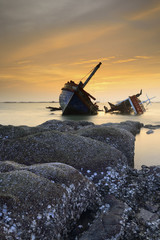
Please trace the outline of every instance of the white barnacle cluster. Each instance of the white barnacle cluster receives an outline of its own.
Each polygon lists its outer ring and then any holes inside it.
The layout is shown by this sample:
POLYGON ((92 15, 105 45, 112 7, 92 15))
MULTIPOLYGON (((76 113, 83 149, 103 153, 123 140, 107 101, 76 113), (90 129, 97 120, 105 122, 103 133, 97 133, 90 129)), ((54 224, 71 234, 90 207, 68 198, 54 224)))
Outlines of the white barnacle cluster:
POLYGON ((47 221, 51 221, 50 220, 55 218, 56 217, 55 212, 56 214, 56 209, 49 204, 47 207, 47 208, 44 215, 45 215, 45 216, 47 220, 47 221))
POLYGON ((31 229, 35 231, 37 223, 35 219, 33 220, 32 221, 30 227, 33 228, 31 229))
POLYGON ((124 236, 125 228, 128 223, 128 218, 130 214, 132 211, 133 210, 129 207, 127 206, 129 205, 125 204, 125 208, 121 217, 121 220, 119 221, 120 225, 120 229, 119 233, 115 236, 116 238, 114 239, 120 239, 120 237, 124 236))
POLYGON ((99 199, 96 193, 96 191, 95 187, 92 182, 89 181, 85 178, 83 178, 77 185, 73 184, 73 183, 68 186, 67 186, 64 184, 62 185, 66 192, 67 193, 63 194, 64 204, 64 209, 67 209, 67 212, 65 215, 67 218, 75 222, 77 221, 82 213, 83 212, 85 212, 88 207, 91 206, 94 201, 98 203, 99 199), (94 195, 94 199, 93 197, 94 195))
POLYGON ((1 218, 0 223, 4 225, 3 230, 4 228, 4 232, 7 234, 5 235, 12 233, 16 233, 18 229, 11 216, 11 212, 9 211, 8 211, 6 203, 5 205, 4 203, 2 207, 0 207, 0 216, 1 218))
POLYGON ((38 221, 39 220, 42 219, 42 214, 39 213, 37 216, 38 221))
POLYGON ((110 207, 111 206, 107 203, 103 205, 101 205, 99 209, 104 213, 110 212, 109 211, 110 207))
POLYGON ((68 186, 64 184, 61 184, 61 185, 66 191, 69 197, 73 192, 74 190, 75 192, 75 188, 76 188, 74 184, 71 184, 68 186))
MULTIPOLYGON (((88 169, 86 172, 85 178, 86 176, 89 180, 93 181, 98 175, 98 173, 96 172, 92 172, 92 171, 88 169)), ((103 174, 103 173, 102 172, 102 174, 103 174)))
POLYGON ((104 186, 109 186, 109 189, 110 193, 115 193, 113 192, 117 191, 117 184, 115 180, 119 178, 119 176, 118 172, 117 172, 113 169, 109 167, 107 168, 106 169, 105 175, 104 173, 102 180, 101 178, 98 184, 99 185, 101 185, 103 182, 104 186))
POLYGON ((158 220, 152 221, 147 222, 147 225, 150 230, 155 231, 159 231, 160 227, 160 219, 156 219, 158 220))
POLYGON ((160 239, 160 219, 158 219, 154 221, 149 221, 145 222, 145 228, 143 225, 143 232, 141 232, 141 236, 144 237, 141 239, 149 239, 147 240, 154 239, 160 239))
MULTIPOLYGON (((58 237, 58 233, 61 237, 61 234, 66 223, 66 218, 63 212, 60 212, 60 210, 63 211, 65 210, 61 207, 60 209, 60 203, 58 204, 59 203, 52 205, 50 204, 44 209, 42 215, 41 213, 42 218, 37 220, 42 221, 43 219, 43 224, 44 228, 51 228, 53 239, 61 239, 58 237)), ((39 214, 38 213, 37 218, 39 218, 39 214)))
POLYGON ((3 139, 4 140, 8 139, 10 137, 8 136, 4 136, 3 139))
POLYGON ((36 236, 33 232, 31 235, 31 239, 29 240, 35 240, 36 238, 36 236))
MULTIPOLYGON (((76 185, 72 184, 71 184, 67 186, 64 184, 62 184, 64 191, 62 195, 61 201, 56 204, 52 205, 53 204, 48 204, 47 208, 43 212, 43 223, 48 227, 52 226, 53 231, 56 238, 54 239, 61 239, 61 233, 63 236, 63 232, 65 234, 67 231, 68 220, 71 221, 76 221, 85 208, 84 208, 82 200, 80 195, 79 188, 77 192, 76 185), (58 238, 58 234, 59 232, 60 236, 58 238)), ((37 218, 39 218, 39 214, 38 213, 37 218)))

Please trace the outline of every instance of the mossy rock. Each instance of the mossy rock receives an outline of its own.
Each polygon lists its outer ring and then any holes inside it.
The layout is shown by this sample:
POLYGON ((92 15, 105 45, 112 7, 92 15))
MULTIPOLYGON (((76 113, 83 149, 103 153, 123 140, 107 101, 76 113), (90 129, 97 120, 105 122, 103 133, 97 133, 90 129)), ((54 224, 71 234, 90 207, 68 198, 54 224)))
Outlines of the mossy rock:
POLYGON ((26 166, 22 164, 22 165, 19 164, 15 162, 11 161, 0 161, 0 171, 1 173, 6 172, 13 171, 14 170, 18 170, 22 168, 23 167, 24 167, 26 166))
POLYGON ((0 236, 6 236, 6 239, 12 238, 15 239, 33 239, 31 238, 40 239, 63 239, 72 229, 80 217, 82 213, 90 209, 94 210, 100 203, 100 197, 96 189, 95 185, 86 178, 75 169, 66 165, 58 163, 50 163, 48 164, 29 166, 31 167, 20 166, 18 170, 6 172, 0 174, 0 210, 1 214, 0 223, 2 227, 0 236))
POLYGON ((55 162, 59 162, 64 163, 73 167, 79 170, 84 169, 91 169, 97 171, 102 171, 106 167, 111 165, 113 166, 119 163, 123 164, 127 164, 127 160, 123 153, 106 143, 104 143, 96 140, 73 134, 67 133, 63 133, 56 131, 49 131, 45 132, 39 133, 14 140, 6 140, 1 148, 1 161, 6 161, 8 160, 17 162, 21 164, 31 165, 38 163, 55 162))
POLYGON ((80 135, 81 136, 88 137, 99 141, 110 145, 111 146, 117 149, 123 153, 126 157, 128 161, 128 165, 132 167, 134 166, 134 149, 135 137, 128 131, 122 128, 117 128, 113 126, 98 126, 90 128, 79 130, 76 134, 80 135))
POLYGON ((85 129, 95 125, 91 122, 85 121, 77 121, 67 120, 63 121, 57 120, 50 120, 48 121, 47 121, 43 123, 42 124, 37 126, 39 128, 44 131, 49 131, 54 130, 62 132, 67 132, 74 131, 85 128, 85 129))
POLYGON ((123 122, 117 123, 112 123, 102 124, 102 126, 112 126, 116 128, 124 129, 131 133, 135 136, 136 136, 136 134, 140 133, 140 129, 144 126, 143 123, 142 123, 135 121, 127 121, 123 122))
POLYGON ((6 125, 8 126, 0 125, 0 139, 1 141, 9 139, 15 139, 30 135, 34 134, 38 132, 42 131, 42 129, 37 127, 20 126, 6 125))

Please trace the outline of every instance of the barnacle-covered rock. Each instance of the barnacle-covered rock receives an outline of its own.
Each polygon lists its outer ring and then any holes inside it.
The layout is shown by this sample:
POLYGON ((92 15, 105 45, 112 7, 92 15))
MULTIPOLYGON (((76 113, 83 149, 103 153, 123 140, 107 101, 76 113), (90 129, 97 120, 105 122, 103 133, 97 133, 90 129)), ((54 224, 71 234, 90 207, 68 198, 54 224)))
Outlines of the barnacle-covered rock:
POLYGON ((94 169, 97 171, 102 171, 105 167, 110 166, 116 166, 117 162, 121 163, 122 165, 127 164, 127 160, 125 156, 122 152, 108 144, 89 138, 84 137, 69 133, 64 133, 53 130, 51 131, 42 132, 15 139, 11 139, 4 140, 1 146, 0 160, 4 161, 8 160, 17 162, 21 164, 31 165, 38 163, 55 162, 59 162, 67 164, 74 167, 79 170, 84 169, 94 169))
MULTIPOLYGON (((129 211, 127 213, 127 217, 126 221, 123 221, 119 235, 115 236, 114 235, 114 239, 121 239, 125 240, 132 239, 130 240, 139 239, 143 240, 150 239, 159 239, 160 237, 160 187, 160 166, 150 166, 152 167, 142 166, 141 170, 132 169, 126 166, 118 168, 107 167, 101 176, 103 176, 96 184, 104 199, 108 197, 108 195, 113 196, 117 199, 121 200, 124 203, 129 207, 129 211)), ((91 230, 95 231, 95 227, 93 227, 84 235, 91 234, 91 230)), ((93 173, 89 172, 90 176, 88 176, 89 180, 93 173)), ((106 234, 106 239, 113 239, 112 237, 108 238, 106 234)), ((105 239, 104 237, 99 239, 105 239)), ((110 212, 106 213, 109 214, 110 212)))
POLYGON ((8 126, 0 124, 0 141, 2 140, 11 139, 15 139, 30 135, 41 132, 49 131, 54 130, 62 132, 69 132, 78 130, 82 128, 88 128, 95 125, 91 122, 81 121, 73 121, 69 120, 64 121, 56 120, 49 120, 35 127, 30 127, 23 125, 19 126, 7 125, 8 126))
POLYGON ((66 121, 68 120, 63 121, 57 120, 49 120, 45 122, 40 125, 38 125, 39 128, 44 131, 49 130, 49 131, 52 130, 56 130, 62 132, 67 132, 74 131, 85 128, 86 129, 96 125, 93 124, 95 123, 84 121, 74 121, 70 120, 66 121))
POLYGON ((50 120, 36 127, 18 126, 19 127, 11 126, 4 126, 0 125, 0 161, 14 161, 23 164, 30 165, 38 163, 53 162, 60 162, 68 164, 80 170, 83 168, 84 171, 90 168, 96 171, 103 171, 103 168, 110 166, 117 166, 117 164, 133 166, 134 150, 134 144, 135 140, 133 135, 140 131, 142 124, 138 122, 133 122, 129 121, 120 123, 110 123, 97 126, 92 123, 83 121, 64 121, 50 120))
POLYGON ((127 158, 127 162, 130 167, 133 167, 134 165, 134 148, 135 138, 132 133, 122 128, 118 128, 113 126, 103 126, 91 127, 87 129, 83 129, 78 131, 78 133, 75 133, 82 136, 87 137, 106 143, 122 152, 126 157, 127 158))
POLYGON ((96 240, 113 239, 117 240, 122 238, 120 237, 123 236, 125 231, 124 226, 125 226, 127 221, 128 221, 128 217, 131 210, 126 204, 116 199, 112 196, 108 196, 104 201, 108 203, 103 205, 102 205, 100 209, 101 210, 94 221, 90 227, 88 231, 84 232, 80 238, 78 239, 83 240, 90 240, 88 239, 96 240))
POLYGON ((23 167, 25 167, 25 165, 16 163, 17 162, 11 161, 0 161, 0 173, 9 172, 14 170, 18 170, 22 168, 23 167))
POLYGON ((41 128, 35 127, 30 127, 23 125, 25 126, 16 126, 10 125, 6 126, 0 125, 0 141, 8 139, 15 139, 29 135, 42 131, 41 128))
MULTIPOLYGON (((45 239, 63 239, 68 240, 83 239, 93 239, 98 240, 102 239, 133 240, 160 239, 160 180, 160 167, 156 166, 148 167, 143 165, 141 170, 137 170, 129 167, 133 162, 135 136, 140 130, 143 124, 129 121, 120 123, 109 123, 98 126, 91 123, 85 122, 63 121, 52 120, 35 127, 20 126, 18 127, 0 125, 0 239, 45 239)), ((151 125, 150 129, 154 129, 151 125)))
POLYGON ((144 126, 143 123, 138 122, 134 121, 126 121, 124 122, 116 123, 112 123, 102 124, 102 126, 115 126, 113 127, 124 129, 130 132, 135 136, 136 134, 140 133, 140 129, 144 126))
POLYGON ((96 207, 100 204, 100 198, 94 184, 87 179, 75 169, 64 164, 58 163, 50 163, 48 164, 41 164, 33 166, 19 166, 19 170, 14 170, 7 172, 0 173, 0 239, 58 239, 64 239, 74 226, 78 219, 80 218, 81 214, 89 209, 95 211, 96 207))

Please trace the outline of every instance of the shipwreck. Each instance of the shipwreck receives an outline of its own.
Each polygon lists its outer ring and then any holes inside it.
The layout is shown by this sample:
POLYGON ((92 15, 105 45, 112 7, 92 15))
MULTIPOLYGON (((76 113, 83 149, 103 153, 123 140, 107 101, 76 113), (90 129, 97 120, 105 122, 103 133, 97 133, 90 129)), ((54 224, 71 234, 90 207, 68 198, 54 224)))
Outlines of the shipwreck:
POLYGON ((110 112, 115 113, 128 114, 132 114, 139 115, 143 114, 146 110, 143 104, 145 102, 151 100, 149 99, 147 100, 142 102, 139 98, 139 97, 142 93, 142 89, 138 94, 130 96, 126 99, 122 101, 117 103, 118 104, 113 104, 109 102, 108 103, 110 107, 110 109, 108 109, 105 105, 104 107, 105 113, 109 113, 110 112))
POLYGON ((79 114, 93 115, 98 113, 98 105, 92 101, 94 100, 95 102, 96 98, 95 98, 87 92, 84 89, 87 84, 99 68, 102 63, 100 62, 92 71, 91 73, 84 83, 83 84, 80 80, 79 84, 77 84, 73 81, 66 82, 59 97, 59 100, 60 106, 62 110, 62 115, 79 114))

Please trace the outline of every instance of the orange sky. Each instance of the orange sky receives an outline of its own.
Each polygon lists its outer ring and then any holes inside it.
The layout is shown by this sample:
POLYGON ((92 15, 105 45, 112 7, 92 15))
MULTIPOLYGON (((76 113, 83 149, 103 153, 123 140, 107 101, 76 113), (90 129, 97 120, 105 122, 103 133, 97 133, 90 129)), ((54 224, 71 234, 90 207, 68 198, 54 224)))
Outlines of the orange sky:
POLYGON ((101 61, 102 64, 100 68, 87 85, 85 90, 89 92, 100 101, 115 101, 120 100, 138 92, 143 88, 143 99, 146 93, 150 96, 156 96, 156 101, 160 101, 160 2, 157 0, 98 0, 83 0, 79 1, 75 0, 33 0, 0 0, 0 22, 1 26, 0 39, 0 50, 1 54, 0 63, 0 101, 48 101, 57 100, 64 83, 69 80, 73 80, 78 83, 83 77, 101 61))

